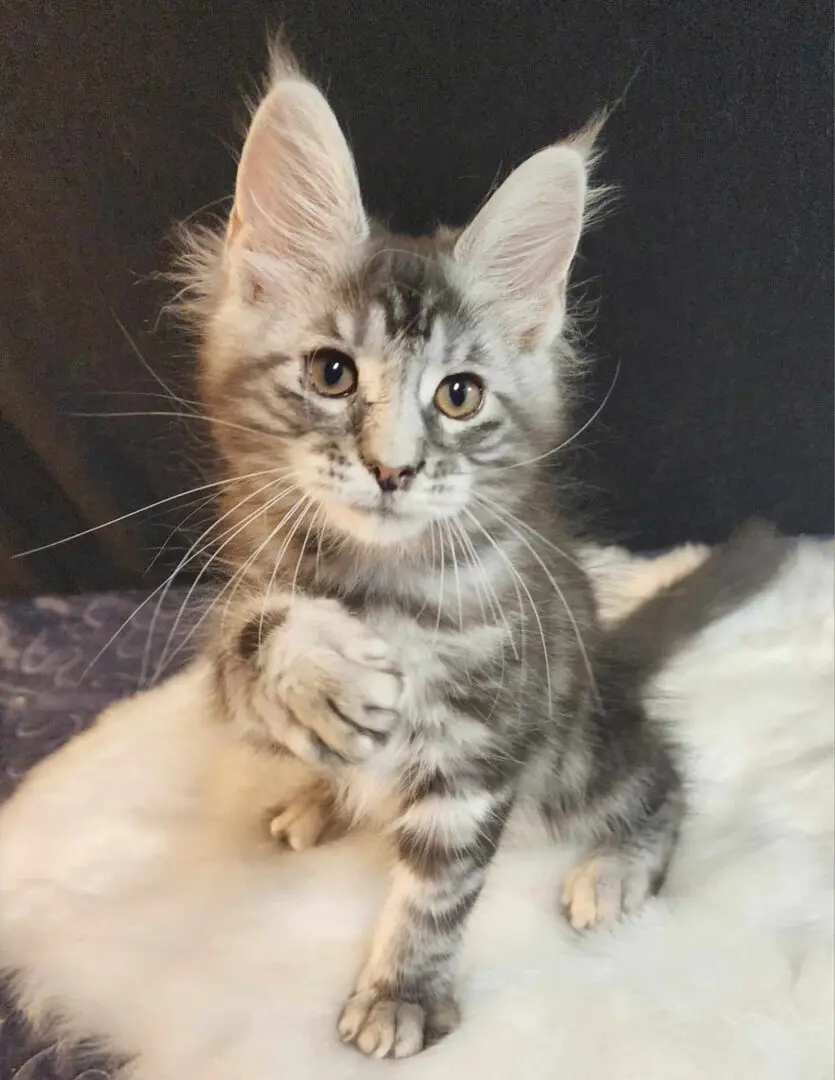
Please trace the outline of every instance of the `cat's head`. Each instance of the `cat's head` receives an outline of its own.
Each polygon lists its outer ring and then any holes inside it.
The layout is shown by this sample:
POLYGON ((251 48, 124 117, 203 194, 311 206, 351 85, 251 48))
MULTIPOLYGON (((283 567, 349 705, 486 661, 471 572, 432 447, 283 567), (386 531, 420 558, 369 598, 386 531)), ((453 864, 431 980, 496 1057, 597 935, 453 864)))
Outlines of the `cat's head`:
POLYGON ((389 234, 369 222, 348 144, 323 94, 283 58, 251 123, 240 161, 234 204, 223 239, 205 262, 197 286, 203 298, 202 388, 228 475, 263 477, 265 498, 272 497, 271 476, 280 475, 286 491, 330 530, 371 545, 405 544, 434 530, 431 522, 466 518, 522 480, 519 467, 551 450, 560 439, 565 375, 573 354, 564 341, 567 280, 583 223, 591 137, 578 138, 544 149, 518 166, 465 229, 418 241, 389 234))

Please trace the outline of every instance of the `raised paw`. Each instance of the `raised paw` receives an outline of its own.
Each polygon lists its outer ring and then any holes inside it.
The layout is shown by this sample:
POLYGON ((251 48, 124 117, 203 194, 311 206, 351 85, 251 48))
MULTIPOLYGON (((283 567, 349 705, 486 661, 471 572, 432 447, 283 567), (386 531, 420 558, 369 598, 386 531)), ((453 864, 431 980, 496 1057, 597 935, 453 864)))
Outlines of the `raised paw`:
POLYGON ((337 820, 335 801, 329 787, 323 783, 311 786, 298 794, 269 821, 269 833, 277 843, 294 851, 301 851, 313 847, 319 842, 326 830, 333 833, 337 820))
POLYGON ((338 1022, 338 1033, 343 1043, 353 1045, 367 1056, 375 1058, 403 1058, 412 1056, 442 1038, 457 1026, 460 1017, 455 1002, 449 998, 425 1006, 414 1001, 398 999, 394 994, 374 989, 356 991, 344 1006, 338 1022))
POLYGON ((267 675, 274 697, 281 708, 283 729, 279 739, 296 757, 315 763, 337 764, 363 762, 384 745, 398 717, 404 682, 393 648, 336 602, 321 600, 293 606, 285 633, 277 637, 267 659, 267 675))
POLYGON ((625 855, 615 854, 596 854, 567 874, 562 893, 562 907, 566 918, 575 930, 582 931, 591 929, 602 924, 615 922, 624 916, 635 912, 656 889, 649 868, 641 862, 628 859, 625 855))

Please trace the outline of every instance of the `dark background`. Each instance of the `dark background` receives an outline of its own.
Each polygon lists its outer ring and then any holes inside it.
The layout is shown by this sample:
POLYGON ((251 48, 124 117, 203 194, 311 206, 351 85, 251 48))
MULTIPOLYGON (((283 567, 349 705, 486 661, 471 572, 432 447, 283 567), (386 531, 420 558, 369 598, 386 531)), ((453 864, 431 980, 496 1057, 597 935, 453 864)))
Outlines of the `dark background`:
POLYGON ((583 123, 593 110, 630 92, 608 126, 602 177, 623 187, 618 213, 586 240, 577 272, 586 306, 600 311, 589 344, 598 361, 584 408, 589 416, 621 367, 611 398, 574 462, 598 532, 636 547, 656 548, 686 539, 717 539, 750 513, 765 514, 789 532, 833 531, 832 16, 829 0, 659 0, 652 2, 493 0, 287 0, 117 0, 111 3, 8 0, 0 15, 0 594, 153 584, 174 567, 199 512, 146 571, 169 531, 192 507, 169 505, 20 561, 12 553, 71 534, 203 482, 198 464, 204 437, 199 421, 162 416, 91 418, 73 412, 189 411, 168 397, 149 369, 188 398, 193 362, 188 344, 159 313, 173 288, 152 275, 169 265, 172 224, 201 208, 220 210, 232 189, 244 94, 253 92, 264 66, 266 33, 282 24, 314 75, 323 81, 355 147, 368 205, 404 230, 421 230, 437 219, 460 223, 470 215, 495 179, 524 156, 583 123))

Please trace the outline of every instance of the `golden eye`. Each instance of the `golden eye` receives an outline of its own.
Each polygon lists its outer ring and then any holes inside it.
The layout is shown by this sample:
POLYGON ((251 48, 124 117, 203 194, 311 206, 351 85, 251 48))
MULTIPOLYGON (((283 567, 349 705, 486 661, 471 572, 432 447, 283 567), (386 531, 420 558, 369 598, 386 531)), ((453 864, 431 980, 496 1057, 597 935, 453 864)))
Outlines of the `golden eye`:
POLYGON ((440 383, 434 395, 434 402, 439 411, 451 419, 465 420, 475 415, 482 406, 484 398, 484 384, 478 376, 472 374, 464 373, 449 376, 440 383))
POLYGON ((317 393, 330 397, 344 397, 356 390, 358 379, 357 369, 353 359, 345 353, 333 348, 322 348, 310 354, 307 358, 307 374, 308 382, 317 393))

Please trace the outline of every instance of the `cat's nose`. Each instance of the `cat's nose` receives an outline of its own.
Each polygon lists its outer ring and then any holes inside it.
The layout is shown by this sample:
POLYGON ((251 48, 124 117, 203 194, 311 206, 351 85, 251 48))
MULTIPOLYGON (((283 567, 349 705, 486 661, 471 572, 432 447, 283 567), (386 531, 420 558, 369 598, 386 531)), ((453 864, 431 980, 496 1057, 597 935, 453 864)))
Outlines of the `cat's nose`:
POLYGON ((391 466, 375 461, 367 461, 366 466, 375 478, 381 490, 386 493, 408 489, 417 473, 420 466, 391 466))

